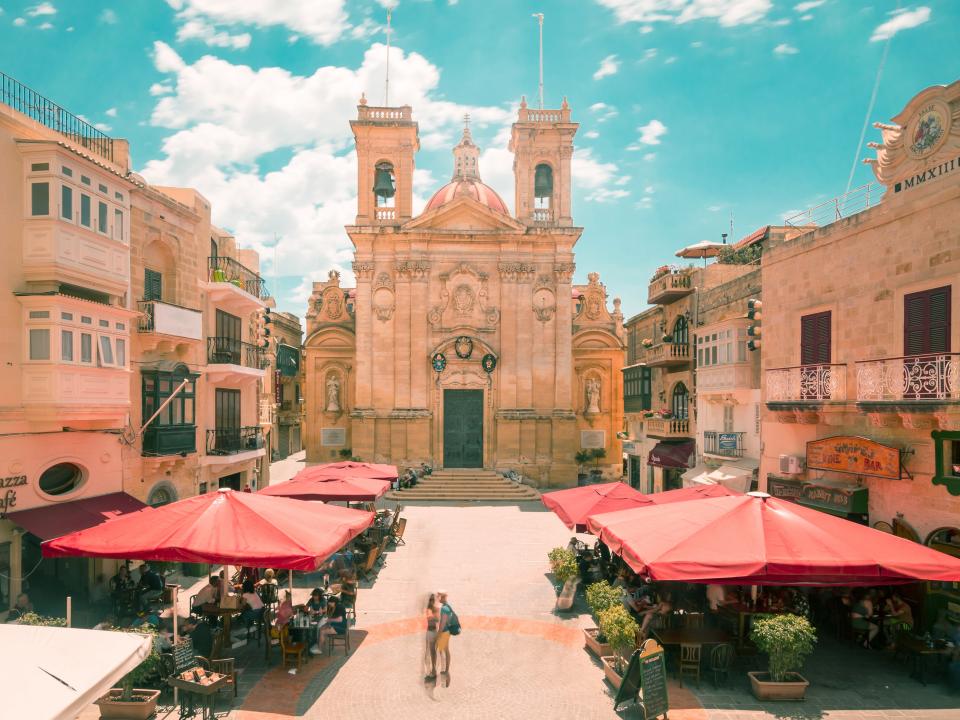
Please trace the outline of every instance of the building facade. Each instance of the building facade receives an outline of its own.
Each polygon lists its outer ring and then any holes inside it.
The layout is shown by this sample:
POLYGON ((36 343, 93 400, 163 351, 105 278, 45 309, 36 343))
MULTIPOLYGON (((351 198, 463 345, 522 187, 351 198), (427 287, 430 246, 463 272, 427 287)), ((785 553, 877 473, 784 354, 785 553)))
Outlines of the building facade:
POLYGON ((300 451, 302 447, 302 435, 304 415, 302 345, 303 331, 300 318, 288 312, 270 312, 270 351, 267 355, 266 390, 264 398, 264 410, 269 413, 269 435, 268 442, 273 460, 280 460, 300 451))
POLYGON ((570 163, 576 126, 565 103, 559 110, 531 110, 523 103, 509 143, 515 157, 515 215, 511 215, 502 199, 480 179, 479 152, 467 128, 455 150, 453 180, 436 192, 418 217, 412 214, 412 180, 419 133, 410 108, 374 108, 361 101, 353 128, 358 161, 358 210, 355 224, 346 228, 355 248, 356 289, 342 288, 337 274, 315 285, 306 315, 307 461, 329 461, 347 449, 361 459, 411 465, 424 461, 442 469, 516 469, 539 485, 573 485, 577 472, 576 453, 582 448, 604 449, 606 472, 619 474, 620 445, 616 433, 622 429, 622 318, 616 298, 610 311, 606 290, 594 272, 585 286, 573 285, 574 247, 583 229, 573 225, 570 202, 570 163))
POLYGON ((872 163, 879 185, 868 189, 879 205, 822 225, 807 223, 798 236, 769 243, 762 264, 764 402, 761 476, 768 491, 956 553, 960 552, 960 340, 960 226, 960 81, 948 86, 935 86, 920 92, 890 124, 878 124, 882 138, 872 163))

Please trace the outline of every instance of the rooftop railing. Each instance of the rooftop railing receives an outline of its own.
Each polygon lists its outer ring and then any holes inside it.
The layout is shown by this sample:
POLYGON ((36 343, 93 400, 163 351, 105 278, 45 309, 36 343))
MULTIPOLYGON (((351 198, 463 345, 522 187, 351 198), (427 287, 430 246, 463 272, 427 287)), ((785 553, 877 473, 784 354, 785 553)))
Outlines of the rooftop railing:
POLYGON ((882 196, 883 187, 876 183, 868 183, 844 194, 789 217, 784 218, 785 225, 797 227, 811 226, 822 227, 847 217, 854 215, 878 204, 882 196))
POLYGON ((114 158, 114 140, 85 121, 10 76, 0 72, 0 101, 18 112, 66 137, 75 143, 112 162, 114 158))

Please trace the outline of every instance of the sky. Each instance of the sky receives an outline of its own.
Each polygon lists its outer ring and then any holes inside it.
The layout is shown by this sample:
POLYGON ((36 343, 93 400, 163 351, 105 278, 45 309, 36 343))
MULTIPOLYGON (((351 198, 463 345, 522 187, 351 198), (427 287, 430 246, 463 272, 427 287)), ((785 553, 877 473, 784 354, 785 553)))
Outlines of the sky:
POLYGON ((864 122, 889 121, 920 89, 960 79, 960 1, 924 0, 919 4, 887 0, 347 0, 55 0, 24 3, 0 0, 0 69, 108 133, 131 141, 134 168, 152 184, 195 187, 213 203, 213 221, 261 253, 261 269, 280 309, 303 315, 312 282, 339 268, 350 285, 352 246, 343 229, 356 215, 356 168, 349 122, 362 92, 374 106, 384 102, 386 6, 393 7, 390 65, 390 104, 411 104, 422 141, 414 180, 415 212, 449 179, 464 112, 471 115, 474 138, 481 147, 480 174, 513 209, 512 157, 506 145, 521 95, 534 105, 538 91, 537 11, 544 13, 544 106, 556 109, 565 96, 579 125, 573 162, 573 219, 585 231, 576 247, 577 283, 596 270, 612 296, 620 296, 627 317, 644 309, 649 275, 684 246, 728 234, 732 240, 874 180, 862 162, 879 133, 864 122))

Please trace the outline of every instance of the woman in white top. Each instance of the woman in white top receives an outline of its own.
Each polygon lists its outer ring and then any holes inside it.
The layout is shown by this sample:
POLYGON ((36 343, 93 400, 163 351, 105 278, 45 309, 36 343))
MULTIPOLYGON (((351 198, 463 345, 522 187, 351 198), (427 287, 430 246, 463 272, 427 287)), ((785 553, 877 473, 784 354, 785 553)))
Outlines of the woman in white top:
POLYGON ((262 600, 255 590, 254 582, 249 578, 243 581, 242 592, 243 609, 240 616, 241 621, 244 626, 248 627, 262 618, 264 611, 264 604, 262 600))

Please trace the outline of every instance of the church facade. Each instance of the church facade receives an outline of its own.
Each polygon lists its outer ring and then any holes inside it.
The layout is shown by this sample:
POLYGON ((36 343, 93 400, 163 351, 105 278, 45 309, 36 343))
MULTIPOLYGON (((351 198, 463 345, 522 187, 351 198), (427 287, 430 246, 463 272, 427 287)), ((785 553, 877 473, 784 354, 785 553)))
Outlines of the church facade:
POLYGON ((412 216, 412 185, 419 132, 410 107, 370 107, 363 98, 352 123, 358 163, 358 208, 355 223, 345 228, 355 248, 353 267, 357 286, 344 288, 338 272, 315 284, 306 315, 306 445, 308 462, 324 462, 352 455, 363 460, 410 466, 425 462, 442 469, 517 470, 544 488, 576 484, 578 450, 602 449, 606 455, 590 463, 619 478, 621 461, 623 333, 619 298, 609 308, 606 290, 596 273, 589 273, 587 285, 574 285, 574 248, 583 230, 571 218, 571 162, 576 125, 565 100, 560 110, 534 110, 521 103, 509 146, 514 155, 515 215, 480 177, 479 152, 467 126, 455 149, 453 179, 435 193, 418 216, 412 216))

